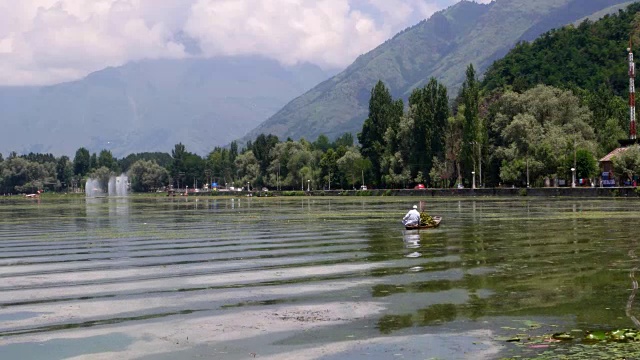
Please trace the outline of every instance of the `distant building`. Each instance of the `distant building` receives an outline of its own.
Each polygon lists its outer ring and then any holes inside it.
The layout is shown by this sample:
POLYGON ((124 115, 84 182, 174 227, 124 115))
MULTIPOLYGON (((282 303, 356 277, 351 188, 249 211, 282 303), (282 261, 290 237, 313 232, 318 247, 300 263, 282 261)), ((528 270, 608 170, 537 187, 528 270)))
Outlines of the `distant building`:
POLYGON ((599 160, 600 168, 602 172, 604 172, 613 173, 613 169, 612 158, 622 153, 628 149, 628 147, 620 147, 615 149, 599 160))
MULTIPOLYGON (((614 173, 612 161, 613 157, 617 156, 625 152, 629 147, 620 147, 615 149, 599 160, 599 162, 601 173, 601 186, 616 186, 616 182, 615 180, 616 174, 614 173)), ((620 184, 622 183, 622 179, 620 179, 620 184)))

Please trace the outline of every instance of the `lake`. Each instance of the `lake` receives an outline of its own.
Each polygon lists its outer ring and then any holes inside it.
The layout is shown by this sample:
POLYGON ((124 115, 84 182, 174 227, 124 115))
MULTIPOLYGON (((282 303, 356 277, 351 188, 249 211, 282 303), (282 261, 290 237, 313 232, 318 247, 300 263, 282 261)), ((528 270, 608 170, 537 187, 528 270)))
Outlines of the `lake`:
POLYGON ((46 199, 0 198, 0 353, 3 359, 196 359, 407 359, 598 358, 638 357, 640 349, 635 342, 587 341, 596 334, 610 335, 613 330, 640 327, 635 278, 640 263, 638 247, 638 201, 629 199, 485 198, 426 198, 424 205, 430 214, 444 216, 439 229, 406 232, 399 221, 419 198, 394 197, 154 198, 133 196, 128 198, 46 199))

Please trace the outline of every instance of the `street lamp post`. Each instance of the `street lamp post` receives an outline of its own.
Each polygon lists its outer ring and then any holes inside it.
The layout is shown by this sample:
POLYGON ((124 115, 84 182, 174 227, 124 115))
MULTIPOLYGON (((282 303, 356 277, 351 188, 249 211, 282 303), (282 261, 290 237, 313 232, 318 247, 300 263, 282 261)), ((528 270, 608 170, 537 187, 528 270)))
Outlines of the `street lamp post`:
POLYGON ((576 184, 576 182, 575 173, 576 169, 572 167, 571 169, 572 173, 572 188, 575 188, 576 184))
POLYGON ((308 186, 307 190, 309 193, 310 189, 310 179, 308 179, 307 182, 308 182, 308 186))
MULTIPOLYGON (((478 180, 479 178, 479 186, 482 187, 482 147, 481 149, 482 144, 478 141, 470 141, 469 144, 471 145, 473 153, 475 157, 476 146, 477 144, 478 154, 477 160, 478 164, 479 170, 478 176, 479 174, 478 180)), ((474 169, 474 173, 476 168, 475 160, 473 160, 473 165, 474 169)))
POLYGON ((527 188, 529 188, 529 166, 528 157, 527 155, 526 162, 526 179, 527 183, 526 184, 527 188))
POLYGON ((475 175, 475 171, 472 171, 472 189, 475 189, 476 188, 475 175))

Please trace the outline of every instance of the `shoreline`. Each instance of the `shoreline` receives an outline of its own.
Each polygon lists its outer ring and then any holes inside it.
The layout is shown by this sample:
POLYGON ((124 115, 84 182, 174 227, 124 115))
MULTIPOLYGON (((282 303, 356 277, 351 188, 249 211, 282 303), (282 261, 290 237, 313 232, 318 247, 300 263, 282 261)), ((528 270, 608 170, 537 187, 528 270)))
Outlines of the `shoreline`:
POLYGON ((462 189, 452 188, 442 189, 438 188, 416 189, 379 189, 357 190, 343 190, 279 191, 225 192, 227 191, 191 193, 188 196, 229 196, 233 197, 242 196, 268 197, 325 196, 333 196, 337 197, 346 196, 389 197, 513 197, 584 197, 588 198, 615 197, 640 198, 640 188, 628 187, 578 187, 574 188, 560 187, 548 188, 488 188, 474 189, 466 188, 462 189))
MULTIPOLYGON (((551 187, 547 188, 483 188, 475 189, 465 188, 461 189, 453 188, 399 189, 338 190, 318 190, 304 191, 300 190, 236 191, 190 192, 187 197, 179 193, 171 196, 164 192, 142 193, 129 193, 128 196, 153 198, 172 197, 179 198, 190 197, 298 197, 313 196, 317 197, 330 196, 337 197, 350 196, 381 197, 527 197, 569 197, 592 198, 640 198, 640 188, 630 187, 578 187, 574 188, 562 187, 551 187)), ((67 198, 85 198, 85 193, 60 193, 46 192, 37 197, 27 197, 23 194, 7 195, 0 195, 0 199, 23 198, 29 200, 67 198)))

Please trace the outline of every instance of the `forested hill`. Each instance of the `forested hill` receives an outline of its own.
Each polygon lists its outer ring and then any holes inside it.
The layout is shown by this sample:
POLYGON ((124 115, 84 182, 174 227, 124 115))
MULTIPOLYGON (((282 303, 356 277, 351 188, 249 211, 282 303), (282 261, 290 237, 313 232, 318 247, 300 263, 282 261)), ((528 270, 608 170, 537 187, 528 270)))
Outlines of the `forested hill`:
POLYGON ((576 26, 572 25, 545 33, 533 42, 521 42, 504 57, 490 66, 485 75, 482 86, 488 91, 509 85, 517 91, 526 90, 538 84, 544 84, 564 88, 579 88, 584 90, 595 91, 604 86, 610 89, 616 95, 625 97, 628 93, 627 49, 630 40, 637 45, 636 53, 640 55, 640 18, 637 14, 640 10, 640 2, 629 6, 627 10, 620 10, 616 15, 608 15, 596 22, 587 20, 576 26))
POLYGON ((481 74, 494 60, 504 55, 520 40, 532 40, 545 31, 568 24, 628 0, 497 0, 489 4, 478 4, 474 2, 463 1, 402 32, 370 52, 361 56, 343 72, 322 83, 291 102, 243 138, 243 141, 255 139, 259 133, 272 134, 282 137, 315 139, 321 133, 333 138, 345 132, 358 133, 367 114, 370 91, 378 80, 382 80, 389 88, 394 97, 407 98, 412 89, 423 86, 430 77, 435 77, 448 88, 450 96, 455 96, 463 80, 465 67, 472 62, 481 74))
POLYGON ((486 72, 482 87, 487 95, 493 91, 502 92, 506 87, 521 93, 540 84, 572 90, 593 113, 592 119, 590 124, 596 133, 600 147, 597 155, 601 156, 617 146, 617 141, 628 133, 629 125, 627 100, 628 92, 628 75, 627 48, 630 41, 637 46, 635 54, 640 54, 640 3, 634 3, 625 10, 620 10, 617 14, 608 15, 596 22, 586 20, 577 26, 569 26, 546 33, 531 43, 525 42, 520 43, 503 58, 495 62, 486 72))

